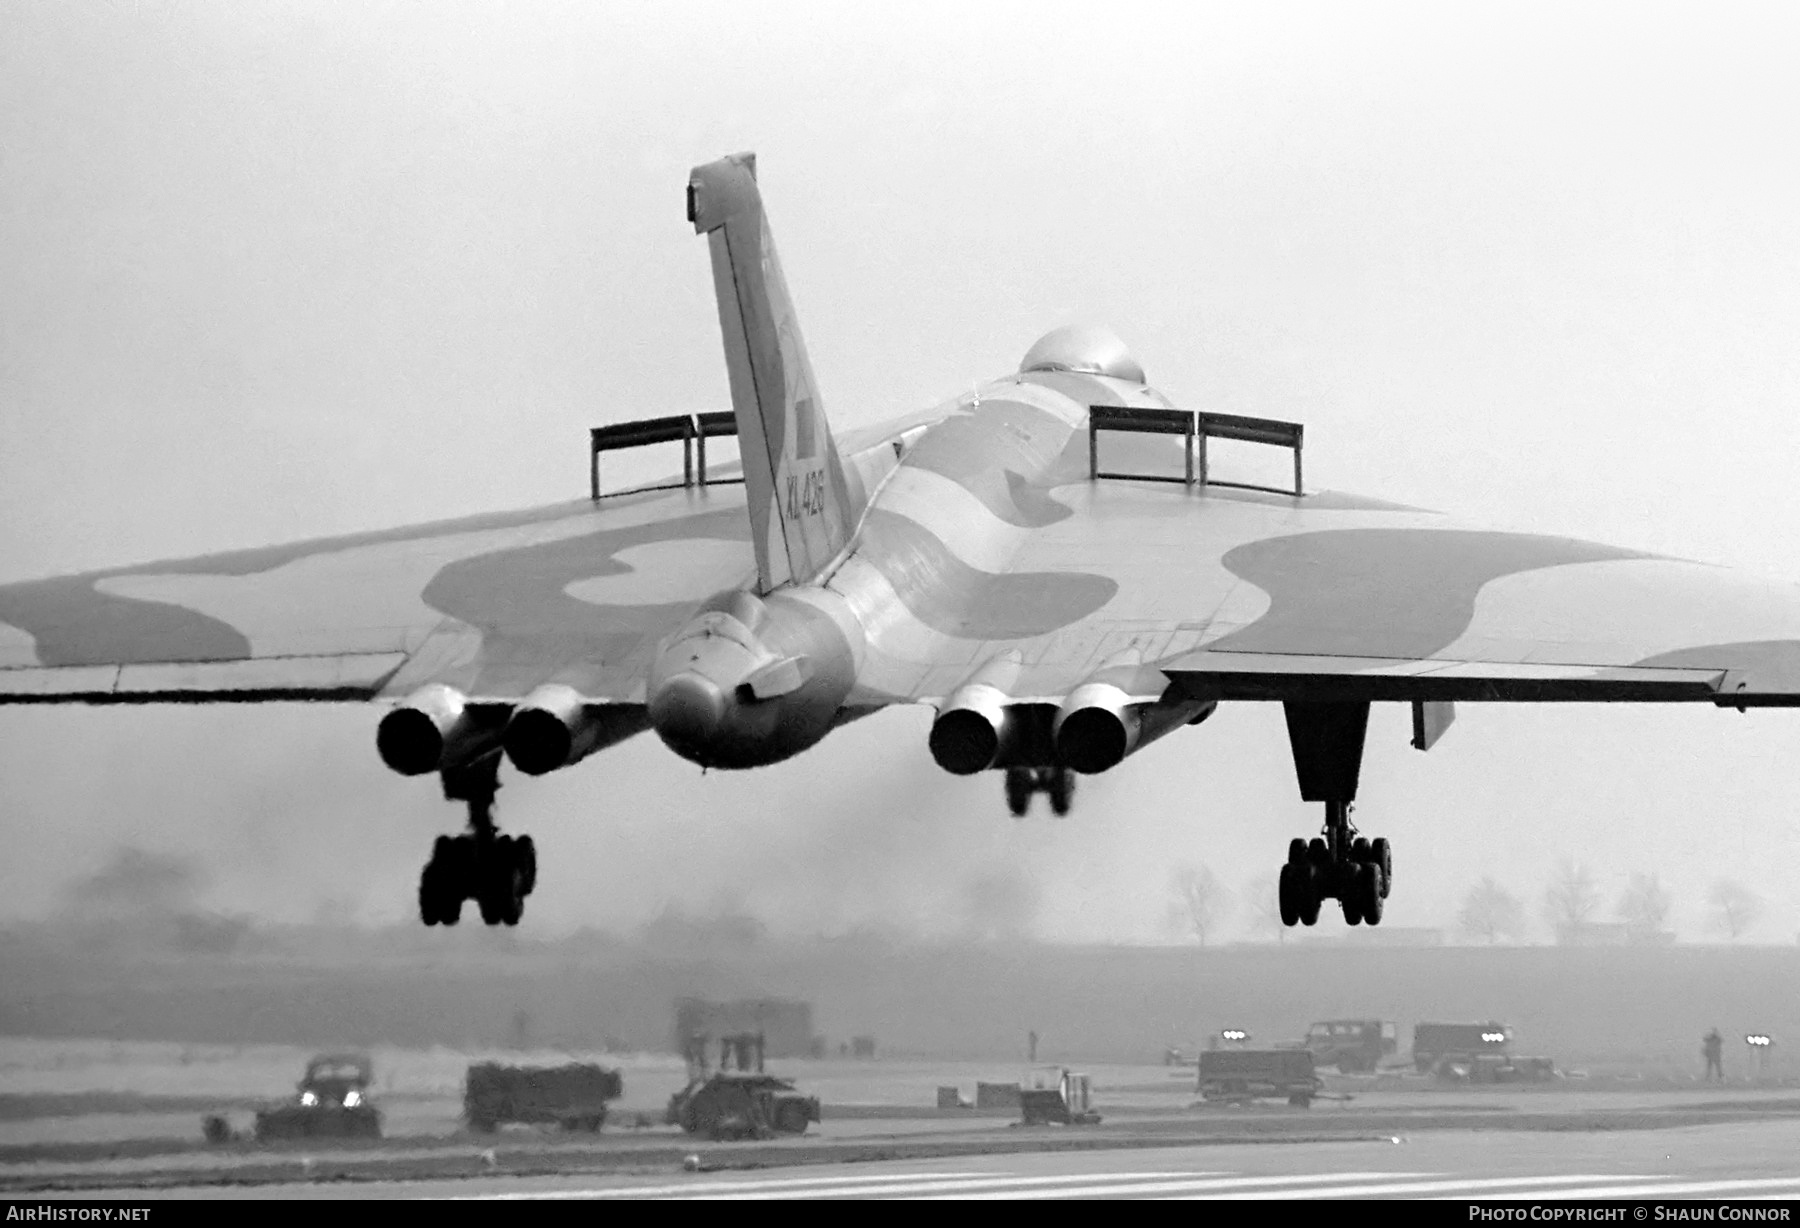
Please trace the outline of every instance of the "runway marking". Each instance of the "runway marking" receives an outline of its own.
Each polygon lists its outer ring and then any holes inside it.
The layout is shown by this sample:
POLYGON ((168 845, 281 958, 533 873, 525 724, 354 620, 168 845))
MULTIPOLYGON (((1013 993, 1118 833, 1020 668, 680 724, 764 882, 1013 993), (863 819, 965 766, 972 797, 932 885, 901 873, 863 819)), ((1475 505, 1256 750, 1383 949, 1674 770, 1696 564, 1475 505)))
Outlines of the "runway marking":
POLYGON ((1537 1174, 1499 1178, 1457 1177, 1442 1173, 1376 1171, 1277 1175, 1212 1172, 1125 1172, 1023 1176, 997 1172, 934 1172, 709 1180, 702 1177, 676 1184, 525 1191, 464 1196, 471 1199, 509 1201, 600 1199, 748 1200, 877 1198, 929 1200, 1069 1199, 1101 1197, 1197 1199, 1324 1199, 1419 1196, 1448 1200, 1527 1199, 1560 1200, 1698 1195, 1717 1197, 1768 1198, 1800 1196, 1800 1174, 1785 1177, 1702 1180, 1634 1174, 1537 1174))
POLYGON ((636 1197, 669 1197, 716 1191, 740 1191, 784 1187, 831 1186, 876 1183, 889 1184, 931 1179, 980 1177, 1002 1179, 1005 1173, 923 1173, 829 1177, 769 1178, 752 1181, 710 1181, 701 1175, 686 1183, 657 1186, 618 1186, 537 1191, 502 1192, 457 1196, 456 1201, 518 1201, 636 1197))
MULTIPOLYGON (((1071 1198, 1120 1193, 1161 1195, 1213 1190, 1228 1191, 1257 1186, 1295 1186, 1338 1181, 1377 1180, 1382 1178, 1428 1176, 1432 1174, 1369 1172, 1264 1176, 1242 1176, 1207 1173, 1180 1174, 1177 1180, 1161 1181, 1156 1179, 1175 1174, 1086 1174, 1074 1179, 1093 1182, 1087 1187, 1012 1192, 1001 1190, 979 1194, 942 1196, 982 1200, 1040 1198, 1071 1198)), ((1267 1197, 1266 1193, 1248 1193, 1245 1197, 1267 1197)))
MULTIPOLYGON (((1094 1174, 1064 1174, 1036 1177, 967 1173, 905 1183, 890 1183, 885 1185, 844 1186, 807 1192, 767 1190, 735 1196, 749 1200, 787 1198, 814 1198, 818 1199, 863 1197, 956 1199, 976 1197, 1067 1197, 1060 1190, 1043 1188, 1094 1181, 1094 1174), (976 1191, 998 1191, 985 1194, 976 1191)), ((1134 1192, 1143 1182, 1158 1183, 1170 1178, 1216 1177, 1217 1173, 1108 1173, 1109 1186, 1121 1192, 1134 1192)), ((687 1198, 700 1199, 714 1197, 709 1191, 696 1188, 687 1198)))
MULTIPOLYGON (((1640 1178, 1641 1184, 1598 1185, 1558 1192, 1557 1197, 1576 1199, 1677 1195, 1682 1194, 1721 1194, 1730 1190, 1759 1191, 1769 1191, 1771 1196, 1779 1196, 1782 1189, 1800 1191, 1800 1173, 1789 1177, 1760 1179, 1730 1179, 1711 1181, 1684 1181, 1678 1178, 1661 1179, 1640 1178)), ((1612 1177, 1613 1181, 1635 1179, 1612 1177)))
MULTIPOLYGON (((1427 1176, 1434 1179, 1419 1181, 1390 1181, 1284 1192, 1284 1197, 1298 1199, 1379 1196, 1402 1194, 1439 1194, 1451 1198, 1462 1197, 1447 1191, 1482 1191, 1466 1197, 1505 1198, 1511 1199, 1525 1196, 1518 1187, 1529 1187, 1555 1199, 1578 1196, 1553 1187, 1600 1180, 1643 1180, 1647 1179, 1628 1175, 1537 1175, 1507 1178, 1450 1178, 1432 1174, 1392 1174, 1377 1174, 1381 1177, 1427 1176)), ((1266 1197, 1261 1193, 1237 1193, 1219 1196, 1225 1198, 1266 1197)))

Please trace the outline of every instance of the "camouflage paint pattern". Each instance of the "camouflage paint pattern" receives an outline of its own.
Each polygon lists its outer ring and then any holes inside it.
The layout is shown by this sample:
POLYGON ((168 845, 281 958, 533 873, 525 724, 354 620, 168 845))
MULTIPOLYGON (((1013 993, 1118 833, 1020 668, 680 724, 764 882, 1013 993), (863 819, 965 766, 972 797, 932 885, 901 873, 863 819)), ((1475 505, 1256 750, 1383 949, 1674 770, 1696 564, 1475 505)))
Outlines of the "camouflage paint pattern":
MULTIPOLYGON (((594 703, 642 704, 659 652, 683 639, 716 596, 746 589, 806 605, 829 621, 831 692, 846 713, 911 701, 938 704, 990 662, 1006 656, 1013 699, 1054 705, 1122 653, 1199 699, 1654 700, 1800 705, 1800 589, 1694 562, 1556 537, 1484 531, 1424 510, 1328 491, 1299 495, 1088 476, 1088 406, 1170 407, 1108 335, 1092 330, 1059 340, 1056 363, 1003 376, 924 414, 834 440, 826 424, 747 162, 741 156, 695 171, 694 222, 713 242, 728 365, 746 456, 746 485, 653 490, 494 516, 0 586, 0 702, 400 698, 439 682, 482 702, 513 703, 543 684, 566 684, 594 703)), ((1127 440, 1133 450, 1181 447, 1173 436, 1127 440)))

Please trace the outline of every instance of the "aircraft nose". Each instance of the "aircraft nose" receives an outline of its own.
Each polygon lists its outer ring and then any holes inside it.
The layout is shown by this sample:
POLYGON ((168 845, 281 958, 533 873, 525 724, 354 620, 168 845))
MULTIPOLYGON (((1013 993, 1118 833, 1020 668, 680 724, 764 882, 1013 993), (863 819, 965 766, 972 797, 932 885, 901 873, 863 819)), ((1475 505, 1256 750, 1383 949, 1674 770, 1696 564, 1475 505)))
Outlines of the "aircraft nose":
POLYGON ((669 677, 652 697, 649 708, 651 722, 666 740, 694 746, 707 743, 722 725, 725 713, 725 699, 717 685, 703 676, 689 672, 669 677))

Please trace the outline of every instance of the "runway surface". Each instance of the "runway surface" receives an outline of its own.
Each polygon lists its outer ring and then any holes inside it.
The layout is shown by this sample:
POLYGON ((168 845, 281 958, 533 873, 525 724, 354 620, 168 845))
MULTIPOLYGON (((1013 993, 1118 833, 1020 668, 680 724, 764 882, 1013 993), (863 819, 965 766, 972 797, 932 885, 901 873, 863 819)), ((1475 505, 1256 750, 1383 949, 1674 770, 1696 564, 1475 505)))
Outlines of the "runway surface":
POLYGON ((1096 1198, 1267 1199, 1425 1198, 1531 1200, 1580 1199, 1800 1199, 1800 1122, 1772 1122, 1611 1133, 1451 1131, 1382 1141, 1271 1143, 997 1155, 849 1164, 821 1164, 697 1173, 676 1171, 622 1175, 481 1176, 462 1179, 111 1190, 107 1195, 125 1198, 417 1198, 513 1201, 593 1199, 1092 1199, 1096 1198))

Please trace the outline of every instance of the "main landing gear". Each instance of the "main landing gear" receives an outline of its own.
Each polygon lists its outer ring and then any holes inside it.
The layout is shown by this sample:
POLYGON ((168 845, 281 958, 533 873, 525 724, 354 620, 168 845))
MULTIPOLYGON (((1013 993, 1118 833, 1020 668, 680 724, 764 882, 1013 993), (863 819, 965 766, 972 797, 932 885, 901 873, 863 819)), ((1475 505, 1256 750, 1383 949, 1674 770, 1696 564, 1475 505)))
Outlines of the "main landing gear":
POLYGON ((1005 790, 1008 807, 1014 817, 1024 817, 1028 812, 1032 796, 1038 792, 1046 793, 1053 813, 1060 818, 1069 812, 1075 787, 1075 772, 1065 767, 1055 765, 1039 767, 1010 767, 1005 769, 1005 790))
POLYGON ((1284 925, 1315 925, 1324 899, 1335 898, 1341 902, 1347 924, 1380 925, 1392 877, 1392 857, 1387 839, 1356 836, 1348 818, 1350 803, 1328 803, 1325 835, 1308 840, 1297 837, 1290 842, 1287 863, 1281 867, 1279 881, 1279 905, 1284 925))
POLYGON ((1326 819, 1321 837, 1292 839, 1279 879, 1279 908, 1284 925, 1315 925, 1324 899, 1339 899, 1347 924, 1380 924, 1392 879, 1392 855, 1387 839, 1360 837, 1350 819, 1356 792, 1368 713, 1368 703, 1289 703, 1284 708, 1303 799, 1326 804, 1326 819))
POLYGON ((457 924, 465 900, 475 899, 485 924, 516 926, 522 915, 525 897, 534 890, 536 875, 535 845, 529 836, 514 837, 499 834, 492 815, 497 785, 498 754, 467 767, 443 771, 442 776, 446 799, 467 802, 470 828, 463 836, 439 836, 419 882, 420 915, 426 926, 457 924))

